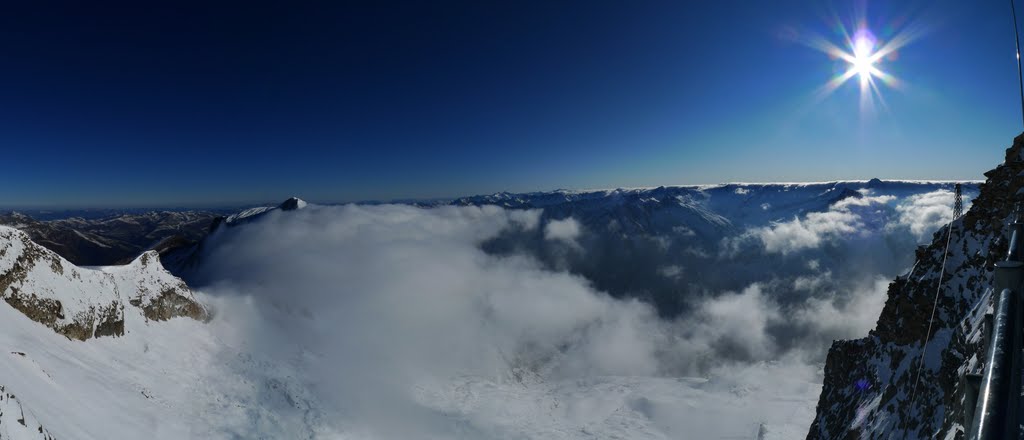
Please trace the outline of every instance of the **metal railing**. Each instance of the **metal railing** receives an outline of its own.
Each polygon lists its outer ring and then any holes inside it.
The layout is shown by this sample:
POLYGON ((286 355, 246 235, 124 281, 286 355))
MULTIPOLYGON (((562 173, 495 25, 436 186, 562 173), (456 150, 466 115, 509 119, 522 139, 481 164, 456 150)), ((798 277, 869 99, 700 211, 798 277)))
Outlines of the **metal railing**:
POLYGON ((965 379, 965 424, 968 428, 968 440, 1020 439, 1020 424, 1024 419, 1020 402, 1022 395, 1021 382, 1022 352, 1022 302, 1020 296, 1024 289, 1024 225, 1021 221, 1018 209, 1011 227, 1011 235, 1007 259, 996 263, 992 292, 998 292, 992 317, 986 316, 991 324, 985 326, 989 337, 985 360, 984 374, 980 377, 968 375, 965 379), (970 411, 972 399, 974 410, 970 411))

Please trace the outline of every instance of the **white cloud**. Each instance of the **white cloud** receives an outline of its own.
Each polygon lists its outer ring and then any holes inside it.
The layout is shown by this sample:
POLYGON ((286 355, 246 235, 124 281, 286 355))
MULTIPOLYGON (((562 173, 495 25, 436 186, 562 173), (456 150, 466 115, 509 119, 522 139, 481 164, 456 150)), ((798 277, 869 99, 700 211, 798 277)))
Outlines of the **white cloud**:
POLYGON ((576 240, 580 234, 581 228, 578 222, 572 216, 561 220, 551 220, 545 225, 544 234, 546 240, 559 241, 574 246, 578 246, 576 240))
MULTIPOLYGON (((794 279, 793 284, 793 289, 799 291, 818 291, 830 281, 831 275, 831 271, 826 271, 822 273, 806 276, 799 276, 794 279)), ((808 267, 816 271, 817 261, 815 260, 811 260, 814 264, 808 264, 808 267)))
POLYGON ((824 243, 840 238, 863 234, 866 225, 863 216, 864 211, 869 211, 884 207, 897 198, 890 195, 849 197, 836 202, 823 212, 810 212, 802 218, 797 217, 792 220, 783 222, 775 222, 767 226, 752 228, 738 238, 723 242, 724 249, 731 255, 735 254, 742 242, 752 237, 758 239, 767 252, 785 254, 819 247, 824 243))
MULTIPOLYGON (((200 278, 209 282, 204 291, 216 297, 218 328, 229 328, 265 358, 294 360, 295 374, 311 385, 326 418, 353 425, 379 438, 450 437, 468 426, 488 432, 470 437, 509 437, 521 433, 500 414, 535 404, 527 400, 538 387, 489 403, 476 402, 472 420, 464 423, 445 415, 471 411, 465 406, 436 409, 413 394, 439 391, 432 384, 488 384, 483 388, 494 389, 509 378, 536 375, 538 384, 579 384, 609 376, 632 377, 710 375, 725 383, 754 363, 794 357, 819 362, 832 337, 860 337, 879 312, 878 293, 869 289, 828 291, 828 280, 812 281, 809 275, 803 287, 820 293, 807 303, 784 305, 779 302, 795 284, 755 283, 741 289, 695 301, 691 311, 675 320, 662 320, 649 305, 633 300, 616 300, 594 289, 585 278, 543 268, 536 260, 519 254, 501 257, 484 253, 478 245, 512 228, 537 228, 539 216, 495 207, 446 207, 423 209, 399 205, 322 207, 312 205, 301 211, 273 212, 243 227, 224 229, 213 236, 200 278)), ((833 233, 824 226, 830 221, 850 225, 849 212, 829 212, 771 230, 782 248, 807 231, 820 237, 833 233)), ((581 226, 571 218, 547 223, 543 232, 547 240, 577 240, 581 226)), ((559 399, 572 400, 582 415, 596 411, 604 402, 583 390, 559 399)), ((557 411, 543 421, 560 426, 578 426, 578 416, 557 411)), ((751 415, 724 414, 707 425, 729 427, 751 415)), ((660 271, 665 276, 681 276, 682 266, 665 265, 660 271)), ((440 387, 447 399, 465 390, 440 387)), ((774 389, 767 385, 762 394, 771 395, 774 389)), ((351 426, 335 428, 351 433, 351 426)))
MULTIPOLYGON (((899 214, 899 224, 909 228, 919 241, 925 239, 933 233, 942 227, 952 219, 952 209, 954 202, 954 193, 947 190, 938 190, 930 193, 913 195, 909 197, 895 208, 899 214)), ((969 200, 964 207, 965 212, 970 208, 969 200)))
POLYGON ((690 341, 700 341, 710 347, 725 346, 741 357, 751 360, 763 360, 772 358, 776 353, 775 343, 765 330, 770 322, 780 319, 779 309, 768 302, 763 293, 761 285, 755 284, 737 293, 727 293, 704 302, 697 313, 697 319, 702 322, 694 331, 694 337, 690 341))
POLYGON ((837 211, 849 211, 851 207, 862 207, 889 203, 897 199, 895 196, 889 195, 881 195, 879 196, 848 197, 836 202, 831 206, 830 210, 837 211))
POLYGON ((797 321, 810 323, 816 334, 838 337, 850 337, 847 335, 864 335, 874 326, 886 300, 889 280, 885 278, 878 277, 854 286, 852 294, 845 297, 817 298, 812 298, 794 314, 793 319, 797 321))
POLYGON ((802 219, 796 218, 791 221, 776 223, 770 226, 757 228, 752 231, 762 242, 767 252, 787 254, 799 250, 819 247, 824 240, 844 234, 854 234, 863 226, 858 215, 845 211, 811 212, 802 219))
POLYGON ((687 237, 693 237, 697 235, 692 229, 682 225, 672 226, 672 232, 680 236, 687 237))
POLYGON ((524 230, 530 231, 534 230, 538 227, 542 210, 538 209, 531 209, 527 210, 512 210, 508 211, 509 219, 515 224, 519 225, 524 230))
MULTIPOLYGON (((507 229, 525 225, 519 213, 495 207, 448 207, 425 209, 403 206, 349 206, 337 207, 312 206, 300 211, 272 213, 251 224, 218 232, 199 276, 212 284, 203 290, 220 298, 236 298, 256 305, 259 315, 245 317, 222 312, 221 317, 242 320, 233 326, 247 331, 255 349, 277 358, 303 358, 305 352, 315 353, 318 360, 307 365, 323 401, 330 402, 336 411, 366 411, 366 418, 385 417, 382 409, 409 404, 401 396, 421 381, 440 380, 462 374, 491 375, 519 367, 545 371, 559 378, 590 375, 650 375, 659 370, 655 348, 659 322, 650 306, 634 301, 618 301, 592 289, 584 279, 566 273, 546 271, 534 260, 520 256, 498 257, 485 254, 477 245, 507 229)), ((575 238, 579 230, 574 220, 549 223, 545 231, 560 241, 575 238)), ((407 426, 409 432, 394 434, 410 434, 422 426, 407 426)))
POLYGON ((683 267, 678 265, 668 265, 659 267, 658 273, 667 278, 672 279, 678 279, 682 275, 683 271, 683 267))

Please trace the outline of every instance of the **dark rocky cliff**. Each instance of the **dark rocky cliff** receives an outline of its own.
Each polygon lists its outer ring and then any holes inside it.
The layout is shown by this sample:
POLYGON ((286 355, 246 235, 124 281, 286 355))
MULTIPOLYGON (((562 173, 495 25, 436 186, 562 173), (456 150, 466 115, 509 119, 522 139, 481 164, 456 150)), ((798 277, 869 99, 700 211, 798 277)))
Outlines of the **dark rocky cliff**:
POLYGON ((916 438, 963 439, 964 396, 960 378, 967 370, 978 370, 984 354, 981 326, 984 315, 990 304, 990 292, 993 264, 1004 257, 1007 249, 1007 223, 1024 184, 1024 135, 1020 135, 1006 151, 1004 162, 985 174, 987 178, 969 212, 953 222, 944 274, 940 280, 947 236, 945 228, 935 232, 931 243, 918 249, 913 270, 890 283, 887 300, 874 329, 863 339, 834 341, 825 364, 823 388, 807 439, 888 438, 911 439, 916 438), (933 325, 929 333, 929 321, 937 293, 938 297, 933 325))

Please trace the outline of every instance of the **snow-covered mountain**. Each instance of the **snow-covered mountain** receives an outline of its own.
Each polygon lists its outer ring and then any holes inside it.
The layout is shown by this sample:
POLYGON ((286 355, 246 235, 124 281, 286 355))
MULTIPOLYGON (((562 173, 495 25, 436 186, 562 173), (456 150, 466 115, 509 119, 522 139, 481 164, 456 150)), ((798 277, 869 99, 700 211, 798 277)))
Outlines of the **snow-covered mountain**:
POLYGON ((762 226, 773 221, 785 221, 806 213, 824 211, 837 202, 849 197, 860 198, 868 194, 884 194, 899 198, 941 190, 952 190, 955 183, 962 183, 967 195, 977 192, 978 181, 925 181, 872 179, 863 181, 847 181, 796 183, 736 183, 716 185, 666 186, 651 188, 580 191, 564 190, 519 194, 501 193, 460 198, 449 202, 454 205, 494 205, 515 209, 544 209, 546 215, 556 218, 577 214, 577 219, 586 224, 604 226, 600 223, 615 220, 626 230, 653 233, 682 224, 701 230, 739 229, 751 226, 762 226))
MULTIPOLYGON (((147 252, 127 265, 93 269, 81 268, 32 241, 24 231, 0 225, 0 293, 6 304, 2 310, 3 336, 0 340, 4 360, 0 365, 0 438, 27 439, 90 438, 71 424, 64 425, 59 436, 46 427, 51 423, 61 425, 61 416, 40 417, 26 400, 41 404, 46 409, 56 408, 65 414, 76 411, 91 412, 78 406, 88 402, 75 400, 76 393, 66 391, 82 385, 70 371, 48 370, 55 364, 39 364, 44 358, 58 356, 65 368, 89 368, 88 354, 93 348, 85 345, 95 338, 118 338, 138 332, 144 333, 157 322, 183 317, 201 322, 208 319, 208 310, 197 301, 188 287, 163 269, 155 252, 147 252), (61 344, 73 350, 61 350, 61 344), (35 380, 27 379, 22 374, 28 374, 35 380)), ((114 365, 125 360, 113 357, 105 360, 111 368, 98 374, 109 380, 134 380, 123 375, 114 365)), ((97 395, 95 405, 104 405, 102 395, 97 395)))
POLYGON ((155 252, 146 252, 129 264, 98 269, 85 269, 77 267, 53 252, 33 242, 25 232, 0 225, 0 293, 7 304, 34 320, 71 339, 84 340, 94 337, 123 335, 133 327, 150 320, 161 321, 182 315, 201 320, 206 318, 207 311, 196 302, 188 287, 163 269, 155 252))
MULTIPOLYGON (((432 289, 431 273, 470 284, 494 275, 476 275, 468 268, 447 274, 458 260, 448 255, 452 240, 479 252, 483 266, 516 267, 524 257, 544 273, 571 274, 599 295, 611 295, 613 311, 637 299, 656 314, 651 328, 629 330, 640 339, 625 345, 654 349, 652 365, 638 370, 610 368, 615 374, 597 379, 590 373, 557 373, 576 363, 573 347, 593 343, 614 354, 620 350, 616 341, 593 342, 589 336, 551 336, 547 342, 521 342, 501 349, 504 365, 497 374, 512 383, 450 372, 414 384, 418 398, 400 403, 442 412, 480 429, 467 437, 545 437, 555 431, 579 429, 579 421, 564 416, 541 420, 538 402, 586 407, 602 394, 598 389, 620 389, 624 394, 584 423, 590 433, 631 432, 620 423, 635 424, 636 438, 672 438, 671 432, 704 423, 706 437, 759 435, 763 438, 791 438, 804 435, 813 415, 813 402, 819 393, 817 372, 832 339, 853 337, 871 328, 883 303, 887 281, 912 266, 916 246, 949 219, 954 182, 868 181, 801 184, 735 184, 711 186, 479 196, 432 204, 427 209, 399 205, 326 207, 313 205, 290 211, 271 207, 246 211, 213 233, 187 255, 193 263, 182 275, 201 286, 226 285, 264 297, 270 309, 294 315, 289 327, 337 309, 343 315, 362 306, 331 307, 334 296, 320 298, 325 286, 338 297, 388 291, 382 280, 390 279, 426 296, 446 294, 432 289), (742 416, 729 411, 746 398, 773 402, 771 411, 749 407, 742 416), (430 243, 428 255, 419 260, 419 248, 381 257, 389 248, 401 249, 406 241, 430 243), (508 425, 492 412, 513 410, 521 421, 508 425), (700 400, 719 403, 694 412, 693 405, 700 400), (503 217, 503 226, 486 227, 493 216, 503 217), (376 267, 393 260, 402 261, 398 269, 376 267), (469 228, 449 238, 454 223, 469 228), (554 354, 542 348, 548 343, 561 347, 554 354), (685 417, 679 413, 701 414, 713 420, 685 417), (384 269, 384 278, 362 279, 384 269), (787 383, 770 375, 793 375, 787 383)), ((491 322, 495 311, 483 315, 451 316, 453 322, 491 322)), ((338 328, 340 333, 391 334, 391 328, 338 328)), ((978 193, 977 182, 962 182, 967 205, 978 193)), ((364 312, 387 323, 391 310, 364 312)), ((406 304, 417 299, 389 299, 388 304, 406 304)), ((360 349, 344 358, 371 356, 360 349)), ((465 293, 470 296, 490 291, 483 287, 465 293)), ((588 323, 580 328, 600 328, 606 324, 588 323)), ((353 316, 331 320, 363 322, 353 316)), ((512 291, 534 289, 530 282, 512 291)), ((300 339, 319 339, 304 333, 300 339)), ((647 355, 635 354, 633 363, 647 355)))
MULTIPOLYGON (((460 198, 442 202, 420 203, 415 206, 500 206, 506 209, 536 211, 541 225, 556 219, 566 232, 560 236, 557 229, 510 230, 481 244, 486 251, 498 255, 527 252, 550 268, 579 274, 616 297, 644 297, 669 316, 690 308, 689 298, 704 296, 706 292, 739 289, 777 274, 805 276, 807 260, 815 260, 821 269, 838 278, 862 278, 867 273, 882 273, 887 277, 895 276, 912 263, 912 250, 931 230, 939 226, 952 200, 953 181, 884 181, 876 179, 864 181, 846 181, 811 183, 735 184, 584 191, 562 190, 524 194, 501 193, 460 198), (814 255, 799 255, 803 249, 789 249, 791 243, 801 248, 800 238, 816 242, 802 247, 814 255), (821 240, 824 235, 839 236, 840 240, 821 240), (763 269, 751 270, 755 263, 767 263, 763 269), (822 254, 818 242, 832 251, 822 254), (838 229, 817 223, 833 223, 838 229), (788 237, 803 232, 807 237, 788 237), (852 253, 854 246, 864 253, 852 253)), ((162 254, 166 268, 188 280, 202 255, 201 244, 179 247, 162 254)), ((267 213, 302 208, 306 203, 294 197, 277 206, 250 208, 215 223, 213 231, 257 220, 267 213)), ((961 182, 967 204, 977 193, 977 181, 961 182)))
MULTIPOLYGON (((754 283, 830 272, 833 278, 851 280, 878 274, 890 279, 913 263, 913 248, 944 221, 952 204, 953 182, 891 181, 873 180, 791 184, 736 184, 577 192, 569 191, 523 194, 499 194, 458 199, 452 204, 473 206, 498 205, 513 209, 540 209, 540 222, 565 221, 575 227, 571 240, 559 240, 547 230, 506 233, 484 244, 484 248, 498 255, 526 251, 553 269, 565 269, 582 276, 616 297, 641 297, 653 302, 663 314, 674 315, 693 307, 690 300, 715 292, 742 289, 754 283)), ((977 182, 962 182, 966 204, 977 194, 977 182)))
POLYGON ((297 197, 291 197, 280 204, 276 206, 271 206, 255 207, 243 210, 237 213, 230 215, 223 219, 222 224, 226 226, 234 226, 256 220, 262 216, 275 210, 286 211, 301 209, 307 206, 307 202, 297 197))

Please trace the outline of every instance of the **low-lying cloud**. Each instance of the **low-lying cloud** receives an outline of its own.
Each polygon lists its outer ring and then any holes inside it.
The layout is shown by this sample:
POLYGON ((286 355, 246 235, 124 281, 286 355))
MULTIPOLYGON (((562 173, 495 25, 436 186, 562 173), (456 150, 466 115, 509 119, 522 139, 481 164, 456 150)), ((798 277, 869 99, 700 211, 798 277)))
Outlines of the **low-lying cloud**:
MULTIPOLYGON (((932 192, 908 197, 906 202, 896 207, 899 217, 899 224, 908 227, 912 233, 920 239, 923 239, 930 235, 952 219, 952 213, 951 208, 954 202, 954 193, 945 189, 932 192)), ((965 212, 970 208, 969 200, 964 207, 965 212)))
MULTIPOLYGON (((947 190, 939 190, 927 193, 911 195, 902 200, 892 195, 873 195, 869 192, 861 197, 848 197, 834 203, 825 211, 808 213, 785 221, 777 221, 765 226, 755 227, 736 237, 726 238, 723 242, 723 250, 727 256, 733 256, 752 240, 760 244, 766 253, 788 255, 846 241, 854 241, 859 237, 875 234, 900 234, 906 229, 914 241, 921 242, 951 220, 954 194, 947 190)), ((966 201, 964 210, 969 209, 970 202, 966 201)))
POLYGON ((832 242, 845 237, 850 237, 866 233, 863 214, 893 201, 895 197, 888 195, 879 196, 848 197, 833 204, 825 212, 813 212, 806 214, 803 218, 797 217, 789 221, 775 222, 767 226, 754 228, 740 238, 753 237, 758 239, 768 253, 776 253, 787 254, 803 250, 818 248, 824 243, 832 242))
POLYGON ((545 225, 544 234, 546 240, 561 241, 573 245, 577 245, 576 240, 580 234, 580 225, 573 217, 569 217, 559 220, 551 220, 545 225))
MULTIPOLYGON (((848 290, 828 272, 811 272, 799 281, 766 280, 737 291, 710 294, 684 315, 663 320, 651 304, 637 299, 613 297, 596 289, 583 277, 549 267, 523 251, 498 256, 481 250, 481 244, 511 230, 528 233, 542 227, 545 240, 576 243, 582 227, 572 218, 542 222, 538 211, 515 211, 491 206, 423 208, 396 205, 324 207, 311 205, 300 211, 274 212, 241 227, 221 229, 212 237, 196 280, 217 300, 218 319, 233 320, 231 328, 240 328, 254 350, 273 358, 294 359, 330 413, 351 415, 348 420, 362 420, 377 436, 400 439, 426 432, 446 433, 451 424, 415 403, 407 394, 421 384, 467 375, 494 378, 520 377, 524 371, 546 380, 611 376, 670 376, 705 375, 732 366, 788 358, 804 359, 811 365, 819 363, 832 338, 856 337, 869 330, 884 300, 884 278, 848 290), (784 298, 799 290, 806 290, 809 301, 793 302, 784 298)), ((839 211, 795 223, 792 227, 827 235, 826 219, 856 222, 851 212, 839 211)), ((653 269, 666 278, 684 278, 690 273, 679 266, 665 265, 653 269)), ((774 228, 779 246, 794 246, 793 240, 780 237, 805 233, 774 228)))

